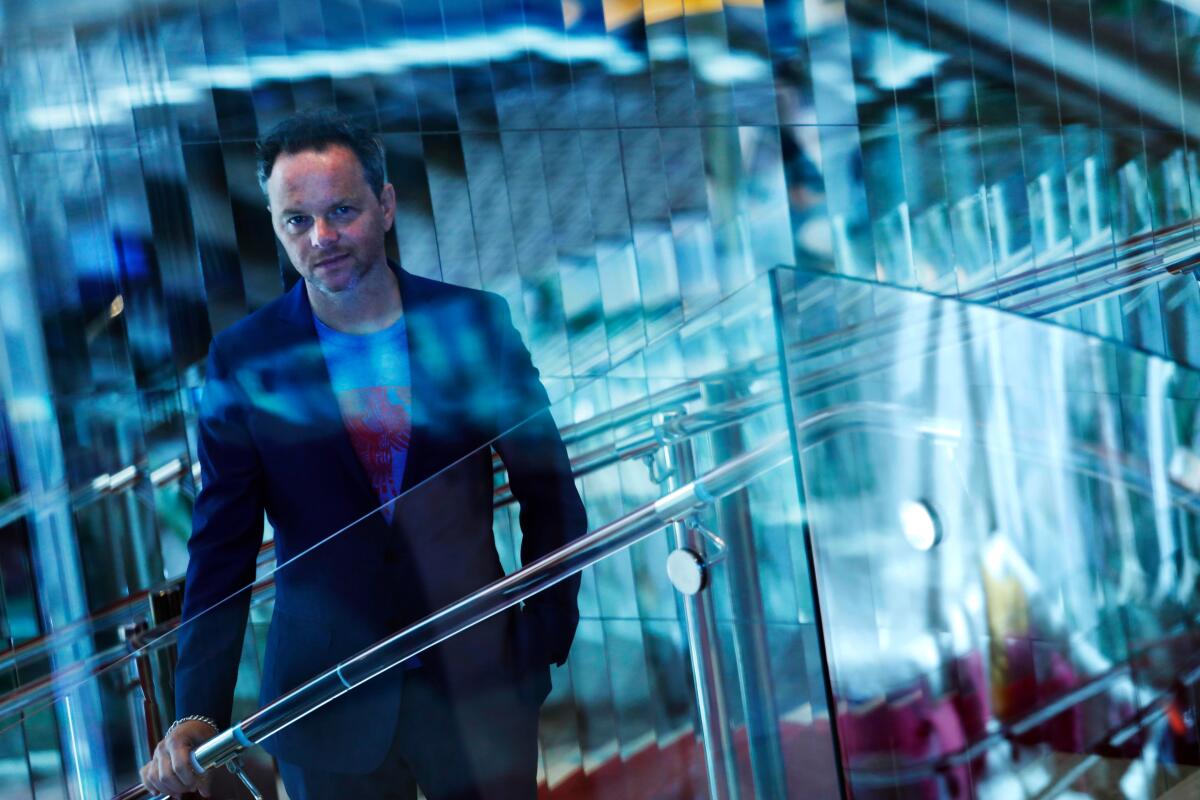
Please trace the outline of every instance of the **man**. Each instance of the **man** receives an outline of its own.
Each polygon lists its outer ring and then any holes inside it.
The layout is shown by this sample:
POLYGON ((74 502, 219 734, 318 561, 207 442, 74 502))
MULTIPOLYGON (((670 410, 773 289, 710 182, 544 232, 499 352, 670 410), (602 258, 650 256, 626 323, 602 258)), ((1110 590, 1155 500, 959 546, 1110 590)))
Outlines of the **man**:
MULTIPOLYGON (((320 112, 290 117, 259 143, 259 171, 276 235, 302 280, 282 297, 213 339, 198 427, 202 488, 196 502, 176 678, 177 721, 141 773, 146 788, 169 795, 209 791, 208 776, 195 776, 187 758, 192 749, 231 723, 231 703, 265 512, 276 533, 276 605, 265 652, 261 701, 269 701, 356 652, 503 575, 492 537, 492 447, 501 455, 520 509, 523 564, 584 533, 587 522, 544 391, 501 297, 420 278, 386 261, 384 240, 395 215, 395 189, 386 181, 380 142, 342 116, 320 112)), ((268 740, 291 799, 415 798, 418 784, 428 798, 533 798, 535 794, 537 712, 549 689, 548 664, 565 662, 577 622, 577 580, 571 580, 473 628, 319 709, 268 740)))

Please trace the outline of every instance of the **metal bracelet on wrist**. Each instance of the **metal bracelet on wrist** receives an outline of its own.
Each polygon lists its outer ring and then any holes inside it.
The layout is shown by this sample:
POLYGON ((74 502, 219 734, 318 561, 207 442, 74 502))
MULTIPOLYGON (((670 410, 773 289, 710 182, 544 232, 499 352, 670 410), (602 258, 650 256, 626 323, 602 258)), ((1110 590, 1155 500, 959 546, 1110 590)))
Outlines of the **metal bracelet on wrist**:
POLYGON ((218 734, 222 731, 215 721, 209 717, 201 715, 189 715, 181 718, 172 723, 165 734, 169 736, 177 727, 186 722, 191 721, 196 721, 204 723, 213 729, 214 733, 218 734))

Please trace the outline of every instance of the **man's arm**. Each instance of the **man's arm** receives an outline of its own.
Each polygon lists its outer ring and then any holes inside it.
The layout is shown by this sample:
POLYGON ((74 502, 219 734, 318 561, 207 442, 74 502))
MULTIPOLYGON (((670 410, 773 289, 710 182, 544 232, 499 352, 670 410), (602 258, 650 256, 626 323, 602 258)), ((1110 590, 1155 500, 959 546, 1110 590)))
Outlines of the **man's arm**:
POLYGON ((189 555, 175 683, 176 718, 182 720, 159 745, 153 758, 141 771, 146 787, 175 796, 199 788, 207 797, 207 781, 194 775, 187 758, 192 749, 216 732, 211 726, 227 727, 231 721, 233 693, 238 670, 258 552, 263 534, 262 470, 259 458, 245 424, 247 400, 226 367, 216 340, 210 350, 198 426, 202 486, 193 511, 193 529, 188 544, 189 555), (195 718, 212 719, 212 726, 195 718))
POLYGON ((226 727, 230 722, 233 691, 239 664, 257 558, 263 535, 262 466, 245 422, 249 400, 227 368, 217 341, 211 347, 198 427, 202 487, 195 504, 184 597, 176 685, 177 716, 203 715, 226 727))
MULTIPOLYGON (((501 434, 494 444, 506 467, 510 488, 520 507, 519 519, 522 532, 521 559, 523 566, 587 533, 586 513, 572 476, 569 458, 549 409, 550 402, 529 354, 512 323, 508 306, 502 298, 494 297, 497 308, 494 314, 501 353, 498 365, 504 389, 497 399, 501 434)), ((577 597, 581 579, 576 575, 530 598, 523 607, 528 618, 536 626, 544 663, 565 663, 579 619, 577 597)))

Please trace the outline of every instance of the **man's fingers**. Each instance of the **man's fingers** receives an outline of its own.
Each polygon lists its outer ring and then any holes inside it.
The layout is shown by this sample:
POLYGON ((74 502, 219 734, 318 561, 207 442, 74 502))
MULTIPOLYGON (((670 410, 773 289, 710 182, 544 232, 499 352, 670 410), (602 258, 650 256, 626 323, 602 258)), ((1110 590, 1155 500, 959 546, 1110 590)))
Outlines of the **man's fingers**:
POLYGON ((198 790, 203 797, 208 798, 212 798, 211 789, 211 783, 212 777, 211 772, 206 772, 199 775, 197 781, 198 790))
POLYGON ((173 772, 178 782, 188 791, 195 791, 197 784, 197 775, 191 764, 190 758, 191 748, 187 746, 177 744, 169 748, 170 759, 173 772))
POLYGON ((151 769, 154 762, 152 761, 142 767, 140 771, 140 777, 144 787, 151 792, 156 793, 161 793, 158 788, 157 784, 151 773, 151 769))
POLYGON ((172 766, 171 759, 168 749, 164 747, 159 747, 156 753, 155 764, 158 774, 157 782, 158 786, 157 790, 178 797, 189 791, 188 787, 179 781, 172 766))

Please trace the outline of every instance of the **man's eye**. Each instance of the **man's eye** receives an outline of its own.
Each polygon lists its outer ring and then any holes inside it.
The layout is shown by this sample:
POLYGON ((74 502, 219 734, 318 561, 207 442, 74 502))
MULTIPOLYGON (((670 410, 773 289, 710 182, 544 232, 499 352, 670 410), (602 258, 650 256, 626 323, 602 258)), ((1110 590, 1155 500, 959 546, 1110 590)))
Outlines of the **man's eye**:
POLYGON ((344 216, 349 214, 353 211, 352 207, 345 205, 335 207, 334 212, 335 215, 344 216))
POLYGON ((305 225, 307 222, 308 217, 299 215, 287 218, 285 222, 288 225, 292 227, 297 227, 305 225))

